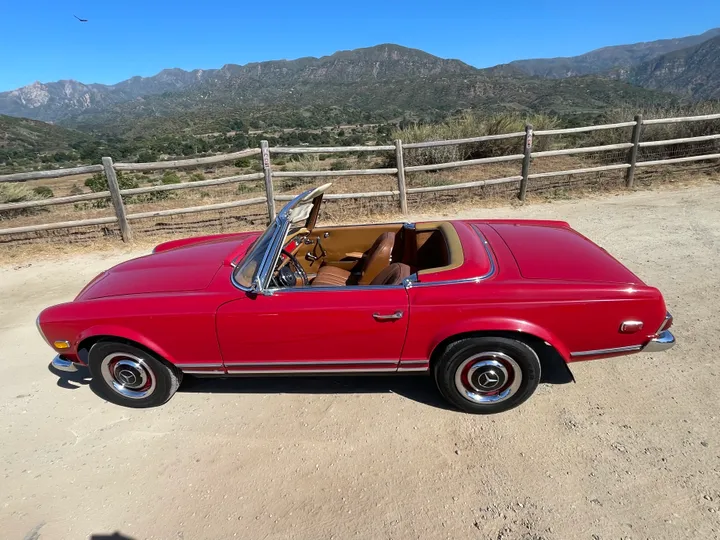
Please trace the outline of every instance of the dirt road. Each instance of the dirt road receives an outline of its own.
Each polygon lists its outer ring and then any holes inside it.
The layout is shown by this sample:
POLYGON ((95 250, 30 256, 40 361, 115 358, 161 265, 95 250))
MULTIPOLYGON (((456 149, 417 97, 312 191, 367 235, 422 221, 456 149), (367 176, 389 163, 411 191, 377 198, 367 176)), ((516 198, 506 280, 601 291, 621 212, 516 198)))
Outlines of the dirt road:
POLYGON ((59 379, 47 369, 53 355, 33 326, 36 315, 46 305, 72 299, 86 281, 128 255, 91 254, 0 268, 0 537, 10 539, 76 539, 118 532, 134 539, 435 538, 548 539, 712 539, 720 535, 720 185, 707 185, 679 191, 647 192, 586 200, 477 211, 467 215, 562 218, 610 251, 645 280, 661 288, 675 317, 676 347, 669 352, 573 365, 577 384, 543 387, 521 408, 493 417, 470 416, 444 408, 429 378, 413 378, 206 381, 185 385, 167 405, 153 410, 129 410, 103 402, 83 383, 59 379))

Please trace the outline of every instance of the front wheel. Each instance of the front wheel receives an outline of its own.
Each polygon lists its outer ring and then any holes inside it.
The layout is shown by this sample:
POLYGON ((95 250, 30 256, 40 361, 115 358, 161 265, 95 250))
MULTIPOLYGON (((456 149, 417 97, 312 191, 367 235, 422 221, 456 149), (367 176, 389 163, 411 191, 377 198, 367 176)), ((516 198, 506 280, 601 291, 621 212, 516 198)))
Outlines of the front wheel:
POLYGON ((92 377, 91 386, 97 393, 112 403, 133 408, 143 408, 161 405, 170 399, 179 386, 182 374, 166 364, 149 352, 127 343, 111 341, 102 341, 95 344, 89 351, 89 366, 92 377))
POLYGON ((521 341, 498 337, 464 338, 450 344, 435 364, 433 373, 440 392, 448 401, 464 411, 477 414, 492 414, 506 411, 519 405, 531 396, 539 384, 541 373, 541 366, 538 356, 532 348, 521 341))

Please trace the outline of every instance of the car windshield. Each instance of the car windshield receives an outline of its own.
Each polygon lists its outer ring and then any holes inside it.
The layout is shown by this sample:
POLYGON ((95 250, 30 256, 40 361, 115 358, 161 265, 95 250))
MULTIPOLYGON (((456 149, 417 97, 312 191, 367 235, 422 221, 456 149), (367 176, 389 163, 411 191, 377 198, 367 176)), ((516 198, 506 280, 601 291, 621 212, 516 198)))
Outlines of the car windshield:
POLYGON ((234 275, 236 283, 242 287, 249 289, 251 288, 253 278, 260 265, 265 254, 279 225, 276 220, 259 236, 247 254, 235 270, 234 275))
MULTIPOLYGON (((280 248, 286 244, 285 238, 278 239, 277 243, 273 244, 276 233, 287 234, 290 229, 296 232, 303 227, 313 228, 317 215, 317 209, 313 215, 313 209, 317 206, 318 210, 323 192, 332 184, 328 183, 315 189, 306 191, 287 203, 263 234, 256 240, 234 272, 233 277, 236 284, 245 289, 253 289, 253 280, 266 279, 262 276, 258 276, 259 271, 266 272, 262 266, 266 255, 276 259, 268 262, 274 269, 274 263, 280 255, 280 248)), ((266 284, 256 282, 255 286, 261 290, 266 284)))

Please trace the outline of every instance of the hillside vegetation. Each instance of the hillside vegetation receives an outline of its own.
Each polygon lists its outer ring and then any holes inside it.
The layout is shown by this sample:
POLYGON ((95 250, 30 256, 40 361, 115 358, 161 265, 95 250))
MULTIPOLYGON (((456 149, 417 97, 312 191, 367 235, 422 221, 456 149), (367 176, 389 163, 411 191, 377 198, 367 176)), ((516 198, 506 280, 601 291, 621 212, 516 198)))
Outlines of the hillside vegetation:
POLYGON ((626 70, 617 70, 612 75, 638 86, 681 94, 690 97, 708 100, 720 100, 720 35, 698 45, 669 53, 626 70))
MULTIPOLYGON (((419 50, 388 44, 341 52, 325 57, 224 66, 218 69, 187 71, 169 68, 152 77, 134 77, 114 85, 88 85, 75 81, 37 83, 0 95, 0 113, 30 117, 52 123, 0 116, 0 174, 31 168, 48 168, 98 162, 106 154, 118 161, 151 161, 230 152, 258 145, 261 138, 278 145, 349 145, 387 142, 400 134, 405 141, 431 133, 469 130, 475 135, 498 131, 498 126, 520 126, 529 118, 551 119, 555 125, 571 127, 601 122, 613 110, 670 109, 687 106, 688 97, 720 98, 720 28, 698 36, 605 48, 561 61, 576 67, 561 71, 527 67, 543 60, 477 69, 458 60, 442 59, 419 50)), ((435 159, 418 154, 410 159, 435 159)))

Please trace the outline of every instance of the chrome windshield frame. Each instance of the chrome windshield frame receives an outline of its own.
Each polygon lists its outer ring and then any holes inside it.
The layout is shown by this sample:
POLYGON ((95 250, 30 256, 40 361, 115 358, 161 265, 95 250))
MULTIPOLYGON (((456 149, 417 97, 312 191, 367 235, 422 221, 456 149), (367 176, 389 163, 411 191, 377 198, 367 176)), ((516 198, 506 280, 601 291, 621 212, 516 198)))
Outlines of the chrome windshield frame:
MULTIPOLYGON (((268 226, 268 228, 274 224, 276 228, 265 252, 251 280, 251 286, 248 288, 238 283, 235 276, 236 271, 240 264, 231 272, 231 280, 234 286, 246 292, 257 294, 273 294, 269 288, 269 282, 276 264, 280 256, 285 239, 292 225, 290 214, 293 209, 301 202, 305 201, 309 195, 318 190, 314 189, 302 193, 287 203, 277 215, 273 223, 268 226)), ((329 184, 320 188, 327 188, 329 184)), ((322 197, 322 192, 317 196, 322 197)))

